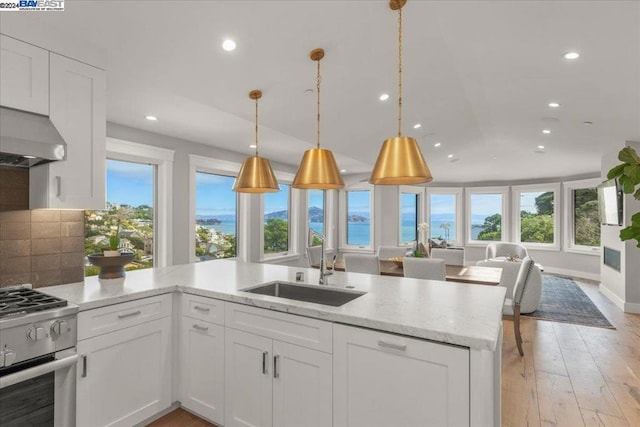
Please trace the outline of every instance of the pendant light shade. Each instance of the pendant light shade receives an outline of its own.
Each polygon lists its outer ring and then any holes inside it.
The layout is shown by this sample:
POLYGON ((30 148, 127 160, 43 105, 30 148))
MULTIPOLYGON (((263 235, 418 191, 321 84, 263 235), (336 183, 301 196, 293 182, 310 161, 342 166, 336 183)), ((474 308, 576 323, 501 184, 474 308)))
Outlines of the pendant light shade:
POLYGON ((258 99, 262 97, 262 92, 258 90, 254 90, 250 92, 249 97, 256 101, 256 142, 255 140, 256 149, 255 156, 248 157, 244 160, 238 175, 232 187, 233 191, 244 193, 259 193, 276 192, 280 190, 277 180, 268 159, 259 156, 258 147, 258 99))
POLYGON ((291 187, 302 189, 317 189, 326 190, 343 188, 344 184, 334 157, 331 151, 320 147, 320 84, 321 80, 320 71, 320 61, 324 56, 324 49, 314 49, 310 54, 310 58, 317 63, 317 83, 316 87, 317 97, 317 144, 316 148, 306 150, 303 157, 291 187))
POLYGON ((433 180, 431 173, 425 161, 418 144, 414 138, 402 136, 402 8, 407 0, 390 0, 389 5, 391 9, 398 11, 398 132, 398 136, 390 138, 384 142, 369 180, 373 185, 409 185, 429 182, 433 180))

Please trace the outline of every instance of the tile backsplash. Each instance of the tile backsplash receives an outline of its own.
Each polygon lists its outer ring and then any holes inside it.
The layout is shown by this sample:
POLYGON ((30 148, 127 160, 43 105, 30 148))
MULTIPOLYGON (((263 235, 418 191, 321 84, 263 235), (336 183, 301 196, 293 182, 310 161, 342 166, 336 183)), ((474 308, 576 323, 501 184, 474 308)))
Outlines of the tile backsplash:
POLYGON ((83 281, 84 277, 84 211, 80 210, 17 210, 0 212, 0 287, 26 283, 32 283, 34 288, 83 281))

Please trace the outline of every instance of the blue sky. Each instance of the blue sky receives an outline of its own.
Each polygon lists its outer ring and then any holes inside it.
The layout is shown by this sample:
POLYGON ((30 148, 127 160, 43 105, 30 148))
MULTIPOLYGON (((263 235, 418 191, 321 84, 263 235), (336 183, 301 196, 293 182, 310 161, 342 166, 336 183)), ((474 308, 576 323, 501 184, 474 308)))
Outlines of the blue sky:
POLYGON ((348 214, 359 214, 368 217, 370 216, 370 191, 366 190, 362 191, 348 191, 348 214))
POLYGON ((235 181, 235 177, 230 177, 198 172, 196 175, 196 215, 200 216, 223 215, 235 215, 236 211, 236 193, 232 191, 232 186, 235 181))
POLYGON ((288 210, 289 185, 283 184, 279 184, 281 191, 273 193, 264 193, 264 213, 268 213, 286 210, 288 210))
POLYGON ((323 195, 324 194, 322 190, 308 190, 308 206, 311 207, 317 207, 323 209, 324 200, 323 195))
POLYGON ((154 193, 154 166, 146 164, 127 162, 107 159, 107 182, 106 186, 107 194, 107 201, 119 204, 127 204, 133 206, 148 205, 153 207, 154 193))
POLYGON ((502 194, 471 194, 471 213, 473 216, 477 215, 490 216, 497 213, 502 213, 502 194))

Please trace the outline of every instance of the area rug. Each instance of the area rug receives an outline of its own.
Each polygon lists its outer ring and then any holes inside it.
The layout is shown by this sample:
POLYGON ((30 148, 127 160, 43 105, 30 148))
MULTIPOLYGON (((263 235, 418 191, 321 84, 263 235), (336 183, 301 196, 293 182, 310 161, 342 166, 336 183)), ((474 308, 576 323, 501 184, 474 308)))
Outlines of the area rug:
POLYGON ((522 315, 545 320, 577 324, 581 325, 605 328, 616 329, 601 312, 584 292, 573 280, 569 278, 545 274, 543 278, 541 300, 537 310, 531 313, 522 315))

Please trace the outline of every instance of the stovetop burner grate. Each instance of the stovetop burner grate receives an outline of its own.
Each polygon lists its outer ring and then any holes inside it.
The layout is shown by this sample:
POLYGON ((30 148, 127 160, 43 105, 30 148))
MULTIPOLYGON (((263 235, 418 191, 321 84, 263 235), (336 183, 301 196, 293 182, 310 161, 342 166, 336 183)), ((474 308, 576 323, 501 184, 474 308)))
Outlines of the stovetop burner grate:
POLYGON ((14 289, 4 290, 0 289, 0 317, 18 313, 27 313, 67 306, 67 301, 59 298, 48 295, 33 289, 14 289))

